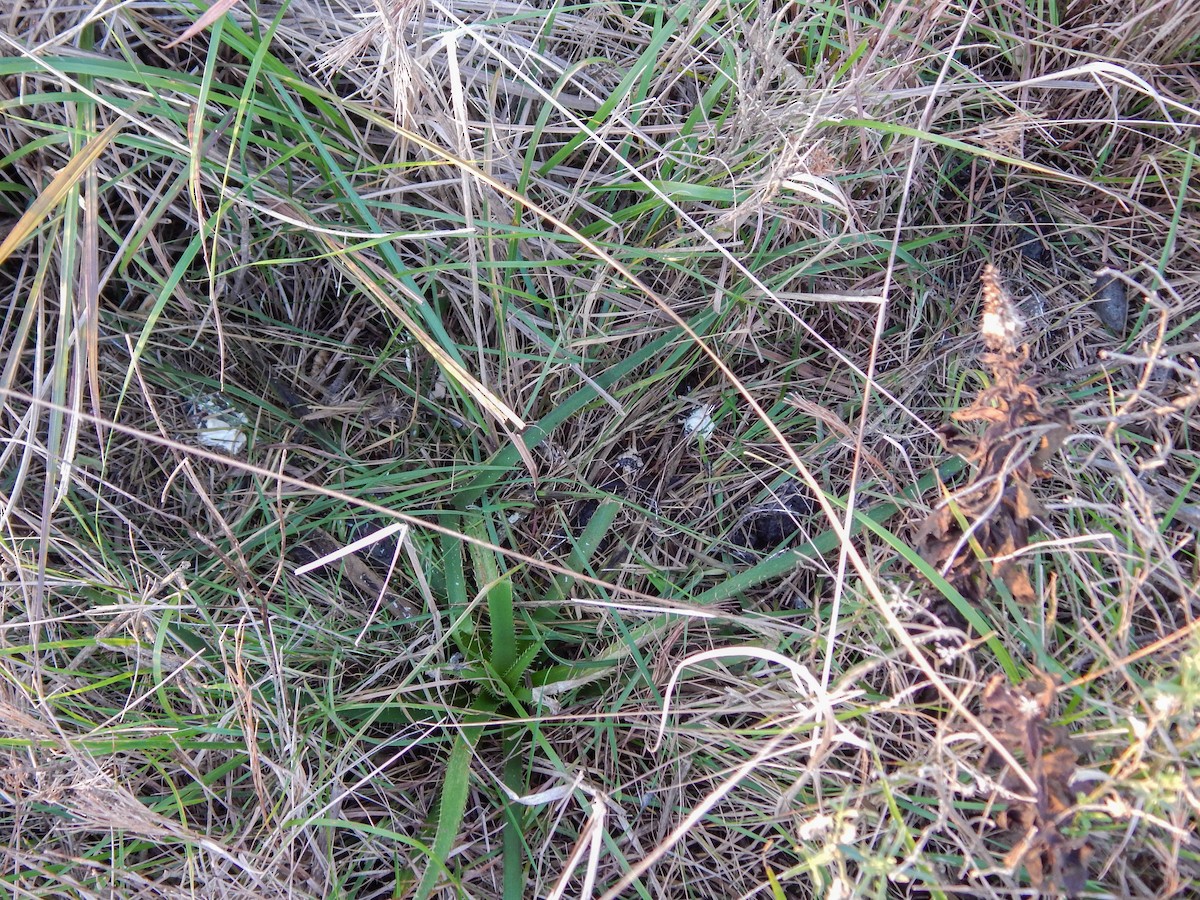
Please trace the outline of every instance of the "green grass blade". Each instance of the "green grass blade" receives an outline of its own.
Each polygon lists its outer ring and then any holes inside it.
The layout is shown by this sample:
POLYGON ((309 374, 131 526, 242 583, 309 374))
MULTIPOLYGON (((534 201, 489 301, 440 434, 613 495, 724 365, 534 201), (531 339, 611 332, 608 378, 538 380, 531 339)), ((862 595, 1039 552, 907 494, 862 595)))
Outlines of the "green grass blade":
POLYGON ((443 773, 443 785, 438 807, 435 832, 430 849, 430 861, 414 895, 420 900, 428 900, 436 885, 439 874, 444 871, 455 841, 460 832, 470 790, 470 771, 473 748, 482 730, 476 727, 465 727, 456 737, 443 773))

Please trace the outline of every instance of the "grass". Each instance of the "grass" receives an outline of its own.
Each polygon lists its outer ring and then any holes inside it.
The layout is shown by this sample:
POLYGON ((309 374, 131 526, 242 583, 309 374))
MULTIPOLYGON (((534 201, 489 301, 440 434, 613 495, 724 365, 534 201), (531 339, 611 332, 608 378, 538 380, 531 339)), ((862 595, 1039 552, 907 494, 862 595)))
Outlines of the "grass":
POLYGON ((1200 200, 1196 192, 1200 16, 1189 3, 763 4, 700 4, 239 6, 174 44, 203 11, 190 5, 14 6, 0 35, 0 284, 4 290, 0 429, 0 777, 4 896, 703 897, 1192 896, 1197 886, 1197 452, 1189 425, 1200 391, 1193 336, 1200 316, 1200 200), (979 333, 978 271, 996 264, 1021 310, 1042 402, 1071 413, 1074 429, 1033 489, 1042 506, 1021 557, 1037 601, 1019 603, 985 548, 973 586, 918 553, 921 522, 968 499, 973 467, 942 447, 937 431, 991 383, 979 333), (1131 309, 1123 335, 1102 328, 1090 306, 1094 270, 1121 272, 1131 309), (747 548, 745 522, 791 498, 795 533, 747 548), (344 548, 392 522, 408 525, 353 557, 344 548))

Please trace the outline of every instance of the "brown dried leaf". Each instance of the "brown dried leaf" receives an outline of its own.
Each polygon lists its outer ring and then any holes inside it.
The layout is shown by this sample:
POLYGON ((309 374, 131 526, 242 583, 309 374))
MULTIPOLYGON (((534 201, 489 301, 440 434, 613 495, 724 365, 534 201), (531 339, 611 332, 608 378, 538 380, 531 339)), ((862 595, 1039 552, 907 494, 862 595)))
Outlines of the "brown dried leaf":
MULTIPOLYGON (((1014 843, 1004 862, 1012 869, 1023 863, 1035 888, 1049 887, 1073 896, 1083 890, 1087 882, 1086 862, 1091 852, 1085 842, 1064 837, 1060 829, 1071 825, 1074 796, 1071 786, 1079 754, 1065 730, 1045 723, 1055 695, 1055 681, 1043 674, 1039 681, 1013 689, 1002 674, 991 677, 982 694, 981 720, 1006 749, 1025 760, 1037 789, 1033 801, 1011 800, 995 817, 999 827, 1014 834, 1014 843)), ((1022 793, 1025 782, 1006 769, 1001 776, 1001 786, 1015 793, 1022 793)), ((986 765, 1003 765, 990 753, 986 765)))
POLYGON ((1006 863, 1013 867, 1023 861, 1031 882, 1034 886, 1040 888, 1045 884, 1045 874, 1042 862, 1042 858, 1040 852, 1024 852, 1020 853, 1016 851, 1026 849, 1020 846, 1009 853, 1009 857, 1016 855, 1015 859, 1006 858, 1006 863))
POLYGON ((1031 606, 1035 603, 1037 596, 1027 573, 1023 568, 1012 562, 1006 562, 998 569, 998 574, 1010 592, 1014 600, 1018 603, 1025 606, 1031 606))
POLYGON ((963 433, 951 423, 947 423, 938 429, 938 435, 947 451, 968 460, 973 458, 977 445, 977 440, 970 435, 963 433))
POLYGON ((1028 484, 1021 480, 1016 480, 1013 485, 1014 503, 1014 513, 1019 519, 1026 520, 1040 514, 1044 511, 1042 506, 1032 493, 1028 484))
POLYGON ((1037 763, 1037 780, 1045 789, 1046 810, 1051 816, 1059 817, 1073 805, 1073 795, 1069 785, 1073 779, 1079 755, 1070 745, 1057 747, 1045 753, 1037 763))
POLYGON ((1048 419, 1055 424, 1043 436, 1037 448, 1031 458, 1031 464, 1036 474, 1045 475, 1044 468, 1049 461, 1061 448, 1070 434, 1070 413, 1064 410, 1055 410, 1050 413, 1048 419))

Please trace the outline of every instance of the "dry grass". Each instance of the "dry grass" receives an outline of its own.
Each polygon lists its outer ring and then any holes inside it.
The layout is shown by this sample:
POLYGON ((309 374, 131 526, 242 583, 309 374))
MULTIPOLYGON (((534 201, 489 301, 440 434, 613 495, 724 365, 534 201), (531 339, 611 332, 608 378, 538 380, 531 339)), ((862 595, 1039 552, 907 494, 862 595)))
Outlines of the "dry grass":
MULTIPOLYGON (((1200 15, 1190 3, 564 5, 462 3, 241 5, 191 37, 191 6, 106 4, 90 10, 13 3, 0 36, 0 283, 4 292, 0 433, 0 781, 5 896, 835 897, 1192 896, 1200 879, 1197 594, 1198 461, 1190 423, 1200 391, 1200 195, 1200 15), (977 540, 975 471, 939 444, 940 428, 990 384, 978 329, 980 268, 997 265, 1020 309, 1042 404, 1070 415, 1074 428, 1035 486, 1028 548, 1014 548, 1034 602, 977 540), (1091 300, 1098 268, 1113 269, 1130 305, 1123 335, 1101 327, 1091 300), (296 570, 396 519, 411 527, 363 557, 296 570), (913 549, 931 512, 960 540, 939 572, 913 549)), ((1027 476, 1039 434, 1017 430, 984 481, 1027 476)))

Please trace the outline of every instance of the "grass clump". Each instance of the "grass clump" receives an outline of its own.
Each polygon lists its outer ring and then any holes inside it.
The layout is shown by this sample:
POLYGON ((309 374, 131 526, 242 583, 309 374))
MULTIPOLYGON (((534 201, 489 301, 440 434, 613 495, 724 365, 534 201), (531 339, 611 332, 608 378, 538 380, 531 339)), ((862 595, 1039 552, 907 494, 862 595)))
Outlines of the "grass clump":
POLYGON ((1197 397, 1197 63, 1200 16, 1181 0, 1145 10, 1092 3, 1009 5, 656 4, 233 6, 210 20, 184 4, 13 7, 0 40, 0 284, 3 288, 0 448, 0 773, 5 837, 0 889, 16 896, 711 897, 1189 896, 1199 875, 1194 834, 1197 458, 1189 423, 1197 397), (979 271, 994 264, 1023 322, 1031 392, 1059 415, 994 431, 999 382, 979 334, 979 271), (943 426, 965 409, 1001 454, 946 453, 943 426), (1003 541, 985 490, 1017 500, 1020 525, 1003 541), (923 554, 921 523, 933 521, 946 546, 923 554))

